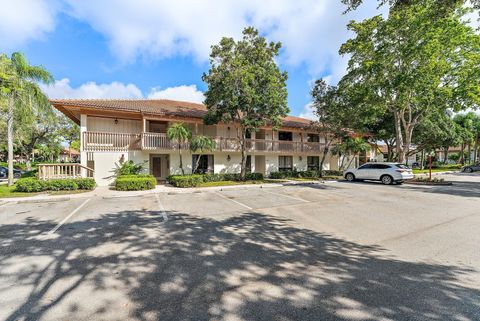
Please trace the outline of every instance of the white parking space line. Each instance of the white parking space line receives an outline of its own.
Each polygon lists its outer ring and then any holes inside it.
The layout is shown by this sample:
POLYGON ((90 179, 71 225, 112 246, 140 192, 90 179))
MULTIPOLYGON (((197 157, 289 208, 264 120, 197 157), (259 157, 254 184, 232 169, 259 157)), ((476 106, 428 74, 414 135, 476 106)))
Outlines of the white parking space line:
POLYGON ((299 201, 306 203, 310 203, 310 201, 300 198, 296 197, 286 194, 280 193, 276 193, 268 191, 265 191, 263 188, 262 190, 263 192, 268 193, 270 194, 284 197, 299 201))
POLYGON ((165 222, 168 221, 168 217, 164 208, 161 202, 160 203, 160 199, 158 195, 159 194, 154 194, 157 201, 158 207, 165 222))
POLYGON ((76 213, 92 199, 90 198, 88 199, 87 199, 79 206, 74 210, 66 217, 52 229, 48 232, 48 234, 52 234, 54 233, 66 222, 76 213))
POLYGON ((241 206, 250 210, 254 209, 253 208, 246 205, 233 199, 227 197, 218 192, 215 192, 215 194, 225 199, 235 203, 241 206))

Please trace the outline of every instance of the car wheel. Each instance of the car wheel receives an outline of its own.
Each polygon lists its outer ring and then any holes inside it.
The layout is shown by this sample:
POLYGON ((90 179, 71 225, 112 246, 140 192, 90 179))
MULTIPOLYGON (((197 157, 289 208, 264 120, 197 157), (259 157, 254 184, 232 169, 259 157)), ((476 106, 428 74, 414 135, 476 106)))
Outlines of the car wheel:
POLYGON ((390 175, 383 175, 381 178, 381 182, 385 185, 389 185, 393 184, 394 180, 393 179, 390 175))
POLYGON ((468 173, 472 173, 473 171, 474 170, 470 167, 466 167, 464 170, 464 172, 468 173))
POLYGON ((356 179, 355 178, 354 174, 350 173, 348 173, 345 175, 345 179, 350 182, 352 182, 356 179))
POLYGON ((18 179, 19 178, 21 177, 21 173, 14 173, 14 178, 18 179))

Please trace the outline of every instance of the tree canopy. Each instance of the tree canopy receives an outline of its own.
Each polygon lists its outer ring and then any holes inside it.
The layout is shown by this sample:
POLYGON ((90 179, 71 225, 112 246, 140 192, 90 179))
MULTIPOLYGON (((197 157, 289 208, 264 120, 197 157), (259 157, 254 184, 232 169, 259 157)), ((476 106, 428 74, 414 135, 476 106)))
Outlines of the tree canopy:
POLYGON ((356 118, 367 127, 373 120, 392 117, 395 135, 396 151, 400 162, 405 161, 411 147, 414 129, 424 118, 445 113, 447 109, 458 111, 468 108, 477 108, 480 103, 480 86, 478 80, 480 76, 480 37, 463 19, 469 11, 459 3, 450 11, 442 17, 438 17, 437 0, 426 0, 411 3, 407 6, 398 6, 396 10, 391 10, 387 18, 376 16, 361 22, 351 22, 348 27, 356 36, 341 46, 340 53, 350 55, 347 73, 341 80, 339 85, 346 96, 354 100, 358 110, 357 115, 364 116, 356 118))
POLYGON ((38 84, 42 82, 48 84, 53 82, 53 77, 46 69, 41 66, 30 65, 28 61, 22 53, 16 52, 9 57, 4 54, 0 55, 0 102, 2 105, 2 110, 7 110, 7 133, 8 155, 8 163, 9 171, 8 184, 13 186, 13 163, 14 141, 14 122, 16 116, 32 114, 34 110, 47 113, 51 111, 51 106, 46 96, 42 91, 38 84))
POLYGON ((203 75, 202 79, 208 85, 205 102, 208 112, 205 118, 205 124, 215 124, 220 122, 235 123, 237 127, 237 137, 242 151, 241 175, 244 179, 246 171, 246 140, 247 132, 253 132, 261 126, 270 125, 277 128, 281 123, 281 118, 288 114, 286 81, 288 73, 280 71, 275 61, 281 47, 281 43, 268 42, 265 38, 260 36, 256 29, 249 27, 243 30, 243 38, 238 41, 226 37, 222 38, 219 44, 212 46, 209 71, 203 75))

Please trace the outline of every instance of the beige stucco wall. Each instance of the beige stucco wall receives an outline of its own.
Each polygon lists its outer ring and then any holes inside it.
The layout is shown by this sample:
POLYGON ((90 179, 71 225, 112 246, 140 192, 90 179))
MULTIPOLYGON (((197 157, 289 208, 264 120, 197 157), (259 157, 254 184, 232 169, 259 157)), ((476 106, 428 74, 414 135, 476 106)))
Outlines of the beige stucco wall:
POLYGON ((117 119, 118 123, 115 125, 115 118, 108 118, 94 117, 88 116, 87 130, 90 131, 106 132, 129 133, 142 133, 142 122, 138 120, 133 120, 117 119))
POLYGON ((118 168, 120 160, 122 156, 125 161, 131 160, 136 164, 140 163, 144 163, 144 168, 143 173, 148 174, 149 172, 149 154, 145 152, 137 151, 132 151, 128 152, 98 152, 92 153, 94 164, 94 177, 97 185, 102 186, 107 186, 113 183, 115 176, 115 169, 118 168))

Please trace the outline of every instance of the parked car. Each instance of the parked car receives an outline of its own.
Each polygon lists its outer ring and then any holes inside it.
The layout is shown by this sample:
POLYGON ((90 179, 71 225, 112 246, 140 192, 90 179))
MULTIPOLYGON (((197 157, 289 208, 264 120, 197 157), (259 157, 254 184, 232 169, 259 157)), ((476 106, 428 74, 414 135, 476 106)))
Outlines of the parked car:
MULTIPOLYGON (((3 166, 0 166, 0 179, 5 178, 3 179, 8 178, 8 168, 3 166)), ((15 169, 13 170, 14 174, 14 178, 20 178, 22 174, 22 171, 17 169, 15 169)))
POLYGON ((480 171, 480 163, 478 163, 476 164, 464 166, 462 169, 462 172, 471 173, 475 171, 480 171))
POLYGON ((355 169, 349 169, 344 171, 344 176, 347 181, 364 180, 380 180, 383 184, 388 185, 392 184, 396 182, 401 183, 406 180, 411 179, 414 177, 412 170, 407 166, 403 164, 395 163, 367 163, 355 169))

